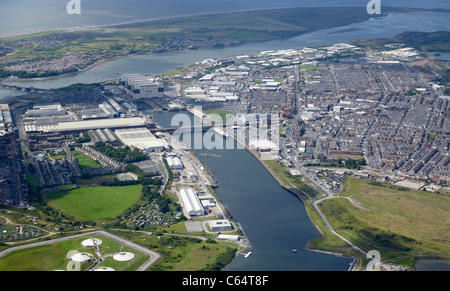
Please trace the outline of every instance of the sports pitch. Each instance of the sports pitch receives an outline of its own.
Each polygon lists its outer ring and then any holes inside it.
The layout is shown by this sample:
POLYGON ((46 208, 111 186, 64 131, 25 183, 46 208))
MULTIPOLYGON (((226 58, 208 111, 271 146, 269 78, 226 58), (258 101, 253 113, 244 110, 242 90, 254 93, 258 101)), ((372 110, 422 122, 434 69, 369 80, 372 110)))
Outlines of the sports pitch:
POLYGON ((114 218, 134 204, 141 197, 141 185, 129 185, 131 186, 91 187, 83 187, 72 190, 49 193, 48 196, 54 206, 73 216, 84 219, 94 221, 98 219, 103 219, 114 218))

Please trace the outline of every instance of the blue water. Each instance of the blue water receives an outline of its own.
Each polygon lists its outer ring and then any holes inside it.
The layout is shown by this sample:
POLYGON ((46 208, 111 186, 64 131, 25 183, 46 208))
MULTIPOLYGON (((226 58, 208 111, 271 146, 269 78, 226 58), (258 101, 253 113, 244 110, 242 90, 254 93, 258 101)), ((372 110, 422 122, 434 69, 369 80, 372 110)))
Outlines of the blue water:
POLYGON ((414 12, 410 13, 393 13, 380 19, 367 21, 353 24, 343 27, 328 29, 302 35, 293 39, 248 44, 236 47, 229 47, 217 49, 206 49, 135 56, 108 62, 92 70, 72 76, 61 77, 40 81, 36 80, 28 81, 7 81, 8 84, 46 89, 65 87, 71 84, 100 82, 118 78, 123 74, 129 73, 152 74, 160 74, 189 65, 208 58, 221 58, 243 54, 257 53, 263 51, 277 49, 297 49, 307 47, 321 46, 344 42, 359 38, 382 37, 391 37, 405 31, 420 31, 429 32, 441 30, 450 30, 450 13, 438 12, 414 12), (334 33, 346 29, 357 29, 353 31, 334 33))
MULTIPOLYGON (((0 0, 0 37, 53 29, 106 25, 143 20, 163 18, 186 15, 211 13, 272 8, 342 6, 365 6, 370 0, 279 0, 275 1, 271 0, 126 0, 80 0, 81 6, 81 15, 69 15, 65 9, 70 0, 0 0)), ((388 1, 382 0, 380 6, 397 6, 427 8, 450 8, 449 0, 429 0, 425 1, 413 0, 392 0, 388 1)))
MULTIPOLYGON (((321 237, 320 233, 311 222, 301 201, 296 197, 282 188, 260 163, 257 159, 244 149, 239 149, 235 144, 234 149, 213 149, 207 151, 222 157, 209 157, 208 166, 213 172, 218 182, 219 187, 215 189, 217 195, 222 202, 226 204, 232 215, 242 226, 250 242, 252 247, 244 252, 252 251, 252 255, 246 258, 242 255, 237 256, 225 270, 230 271, 347 271, 353 259, 339 257, 304 250, 308 240, 321 237), (297 254, 292 252, 292 248, 298 248, 297 254)), ((154 112, 154 118, 162 127, 170 127, 172 116, 181 112, 154 112)), ((203 164, 205 159, 201 155, 205 149, 192 150, 203 164)))

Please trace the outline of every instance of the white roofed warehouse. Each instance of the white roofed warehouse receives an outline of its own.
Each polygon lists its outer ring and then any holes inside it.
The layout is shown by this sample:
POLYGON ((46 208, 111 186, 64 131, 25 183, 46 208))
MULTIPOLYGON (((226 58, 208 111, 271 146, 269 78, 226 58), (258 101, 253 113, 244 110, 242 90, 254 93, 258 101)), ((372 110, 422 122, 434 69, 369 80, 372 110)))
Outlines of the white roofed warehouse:
POLYGON ((143 76, 139 74, 126 74, 121 77, 122 89, 126 91, 126 93, 136 99, 147 98, 159 97, 163 97, 164 91, 164 87, 160 84, 143 76))
POLYGON ((73 132, 89 130, 102 129, 115 129, 141 126, 142 127, 146 125, 145 120, 140 117, 136 117, 132 118, 120 118, 93 120, 88 120, 65 122, 60 122, 56 124, 46 125, 38 125, 32 124, 24 125, 25 132, 33 132, 37 131, 50 132, 73 132))
POLYGON ((170 169, 183 169, 183 164, 180 158, 178 157, 167 157, 167 162, 170 169))
POLYGON ((192 188, 184 188, 180 190, 179 194, 187 214, 190 216, 195 216, 204 215, 205 213, 204 209, 201 203, 200 202, 198 197, 195 192, 192 188))
POLYGON ((122 143, 132 148, 136 148, 142 151, 147 152, 159 152, 164 150, 165 146, 163 142, 159 139, 154 136, 147 128, 143 127, 137 128, 129 128, 117 130, 116 129, 115 134, 122 143))
POLYGON ((208 222, 210 227, 212 231, 218 231, 231 230, 234 228, 229 220, 212 220, 208 222))

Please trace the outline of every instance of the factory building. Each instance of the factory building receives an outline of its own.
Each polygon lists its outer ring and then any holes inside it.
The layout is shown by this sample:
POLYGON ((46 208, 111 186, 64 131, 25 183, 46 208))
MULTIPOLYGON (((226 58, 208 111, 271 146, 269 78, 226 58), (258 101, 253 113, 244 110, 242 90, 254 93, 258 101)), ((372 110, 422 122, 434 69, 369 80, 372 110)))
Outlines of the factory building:
POLYGON ((183 164, 180 158, 178 157, 169 157, 165 160, 167 160, 168 165, 170 169, 183 169, 183 164))
POLYGON ((158 83, 147 78, 139 74, 126 74, 121 77, 121 83, 122 87, 121 88, 125 91, 127 95, 131 96, 135 99, 149 98, 158 97, 163 97, 164 87, 158 83))
POLYGON ((137 113, 137 108, 133 105, 129 103, 125 102, 121 104, 123 105, 122 106, 126 112, 130 114, 135 113, 137 113))
POLYGON ((232 230, 233 228, 232 224, 231 223, 229 220, 212 220, 208 222, 208 223, 212 231, 217 231, 232 230))
POLYGON ((188 87, 190 88, 186 88, 184 92, 186 97, 194 99, 202 99, 207 97, 206 90, 200 87, 188 87))
POLYGON ((60 122, 56 124, 46 125, 39 125, 33 124, 23 125, 26 132, 40 131, 47 132, 75 132, 88 130, 93 129, 117 129, 135 127, 141 127, 146 125, 145 120, 139 117, 135 117, 133 118, 127 118, 105 119, 100 119, 88 120, 65 122, 60 122))
POLYGON ((218 240, 224 240, 228 241, 237 242, 239 240, 239 236, 237 235, 231 235, 219 234, 217 237, 218 240))
POLYGON ((66 115, 66 112, 63 107, 59 104, 55 104, 53 105, 37 105, 33 106, 33 109, 28 110, 24 115, 25 118, 42 117, 55 116, 66 115))
POLYGON ((193 216, 204 215, 204 209, 199 200, 198 197, 195 192, 192 188, 188 188, 186 189, 184 188, 180 190, 179 194, 186 211, 188 215, 193 216))
POLYGON ((89 132, 88 133, 94 143, 101 142, 107 142, 112 143, 118 140, 117 139, 117 138, 113 132, 109 129, 97 129, 95 130, 89 130, 89 132))
POLYGON ((113 107, 116 112, 118 112, 119 116, 124 112, 123 108, 118 104, 116 100, 112 99, 109 99, 108 101, 112 107, 113 107))
POLYGON ((79 114, 80 114, 82 120, 97 119, 102 118, 106 118, 108 117, 102 109, 98 108, 93 108, 95 109, 85 109, 81 110, 79 114))
POLYGON ((278 152, 279 148, 279 146, 274 142, 270 140, 266 139, 257 139, 253 140, 250 140, 249 143, 250 148, 251 148, 259 152, 278 152))
POLYGON ((104 103, 99 104, 99 108, 105 113, 108 118, 118 118, 119 116, 119 114, 111 104, 107 102, 102 102, 104 103))
POLYGON ((165 146, 163 142, 159 139, 154 136, 147 128, 143 127, 137 128, 129 128, 117 130, 116 129, 115 134, 120 141, 131 148, 135 148, 140 150, 144 152, 160 152, 164 150, 165 146))
POLYGON ((0 104, 0 136, 7 133, 5 132, 8 130, 6 130, 8 126, 12 124, 12 119, 9 106, 8 104, 0 104))

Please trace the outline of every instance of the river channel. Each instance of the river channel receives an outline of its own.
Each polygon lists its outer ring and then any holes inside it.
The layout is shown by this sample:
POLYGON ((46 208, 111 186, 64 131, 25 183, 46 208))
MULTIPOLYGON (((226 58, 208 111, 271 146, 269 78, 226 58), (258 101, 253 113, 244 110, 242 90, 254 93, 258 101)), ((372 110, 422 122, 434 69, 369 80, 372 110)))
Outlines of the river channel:
MULTIPOLYGON (((218 186, 215 190, 218 197, 228 208, 233 218, 241 224, 252 246, 243 253, 251 251, 252 255, 246 258, 242 255, 237 256, 226 269, 233 271, 302 271, 306 270, 319 271, 347 271, 354 260, 305 250, 308 240, 321 237, 320 233, 310 220, 302 203, 299 199, 281 187, 260 163, 257 159, 244 149, 239 149, 236 145, 233 149, 211 149, 207 151, 222 157, 209 157, 208 166, 213 172, 218 182, 218 186), (297 253, 292 252, 293 248, 298 249, 297 253)), ((170 127, 172 118, 176 114, 192 114, 185 112, 154 112, 155 121, 163 127, 170 127)), ((191 149, 203 164, 204 162, 204 149, 191 149)))

